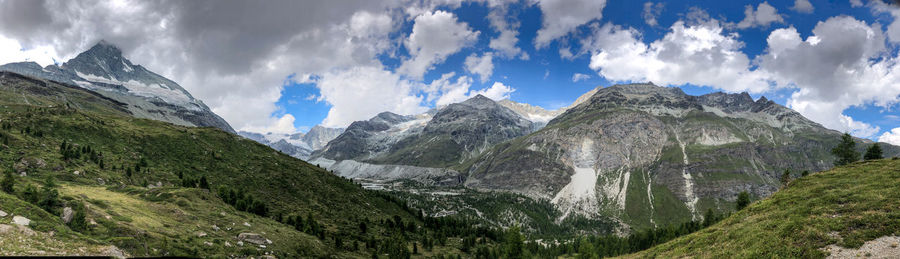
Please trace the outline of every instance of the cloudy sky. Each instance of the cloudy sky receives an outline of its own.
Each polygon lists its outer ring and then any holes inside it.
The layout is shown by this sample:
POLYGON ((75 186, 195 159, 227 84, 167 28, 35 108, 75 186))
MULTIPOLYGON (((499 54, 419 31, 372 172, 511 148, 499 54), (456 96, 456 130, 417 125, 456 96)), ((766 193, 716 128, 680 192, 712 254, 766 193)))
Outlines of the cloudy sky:
POLYGON ((563 107, 591 88, 625 82, 653 82, 659 85, 683 87, 690 95, 717 91, 748 92, 756 98, 764 96, 794 109, 829 128, 850 132, 856 136, 900 144, 900 114, 897 103, 900 91, 900 9, 880 1, 848 0, 742 1, 494 0, 396 0, 262 1, 38 1, 0 0, 0 64, 28 60, 45 65, 64 62, 102 39, 119 46, 130 60, 176 81, 238 129, 260 132, 302 132, 317 124, 338 128, 385 111, 412 114, 480 94, 499 100, 505 98, 553 109, 563 107))

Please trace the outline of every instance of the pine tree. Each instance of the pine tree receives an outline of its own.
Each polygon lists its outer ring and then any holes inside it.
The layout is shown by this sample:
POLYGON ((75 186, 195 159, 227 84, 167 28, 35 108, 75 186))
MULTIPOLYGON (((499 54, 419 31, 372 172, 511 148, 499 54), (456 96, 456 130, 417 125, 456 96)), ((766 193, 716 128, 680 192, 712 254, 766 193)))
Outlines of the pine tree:
POLYGON ((867 149, 865 154, 864 157, 865 160, 870 160, 881 159, 883 158, 881 146, 877 143, 875 143, 867 149))
POLYGON ((2 189, 2 191, 11 194, 15 193, 14 192, 14 180, 13 176, 12 171, 7 171, 4 177, 0 183, 0 189, 2 189))
POLYGON ((781 176, 781 178, 780 180, 783 187, 785 187, 789 184, 791 180, 790 171, 789 169, 785 169, 785 170, 781 176))
POLYGON ((835 147, 832 150, 832 154, 836 155, 835 165, 838 166, 846 165, 859 160, 860 155, 855 149, 856 144, 849 133, 844 133, 842 136, 841 142, 835 147))
POLYGON ((199 188, 206 189, 208 190, 210 188, 209 185, 207 178, 205 176, 201 176, 201 177, 199 181, 199 188))
POLYGON ((746 207, 750 204, 750 197, 748 192, 744 191, 742 191, 742 192, 738 194, 738 197, 736 203, 736 211, 737 211, 741 210, 746 207))
POLYGON ((74 211, 72 220, 69 224, 72 229, 81 232, 87 230, 86 213, 84 206, 80 203, 77 203, 74 207, 74 211))

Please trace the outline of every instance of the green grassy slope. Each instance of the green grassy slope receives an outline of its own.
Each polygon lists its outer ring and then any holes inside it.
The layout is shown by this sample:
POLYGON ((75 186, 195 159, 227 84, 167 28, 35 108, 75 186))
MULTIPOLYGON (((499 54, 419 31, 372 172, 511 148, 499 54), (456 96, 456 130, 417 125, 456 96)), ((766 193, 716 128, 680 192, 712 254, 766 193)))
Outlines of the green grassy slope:
POLYGON ((832 244, 847 248, 858 248, 865 242, 882 236, 900 235, 900 160, 885 159, 874 161, 860 162, 794 180, 789 186, 708 228, 626 257, 644 258, 648 257, 667 258, 693 257, 710 258, 819 258, 828 254, 820 249, 832 244))
MULTIPOLYGON (((132 255, 193 255, 210 256, 249 255, 270 253, 283 257, 336 255, 340 257, 368 256, 371 250, 348 248, 355 244, 389 235, 392 231, 372 222, 367 233, 359 233, 360 221, 379 222, 397 217, 410 222, 422 222, 397 203, 319 168, 247 139, 212 128, 189 128, 151 120, 128 117, 120 105, 80 89, 3 72, 0 76, 0 137, 0 172, 15 171, 14 195, 0 195, 0 209, 15 215, 24 215, 33 220, 32 227, 42 233, 53 231, 56 239, 66 239, 95 248, 115 245, 132 255), (46 178, 56 179, 62 203, 49 213, 24 202, 23 193, 29 184, 41 189, 46 178), (242 190, 267 206, 268 217, 239 211, 219 198, 215 191, 222 186, 242 190), (84 203, 90 225, 86 231, 76 232, 64 225, 58 216, 63 207, 84 203), (312 236, 274 220, 277 216, 311 216, 324 230, 324 238, 312 236), (264 248, 254 245, 237 246, 237 235, 246 232, 258 233, 273 241, 264 248), (97 156, 96 162, 85 152, 79 158, 65 159, 60 151, 63 142, 80 149, 89 146, 97 156), (182 187, 182 178, 202 178, 207 178, 212 190, 182 187), (343 248, 336 248, 337 238, 344 242, 343 248)), ((35 238, 35 247, 48 245, 35 238)), ((8 224, 11 215, 0 220, 8 224)), ((65 254, 80 254, 74 249, 65 254)))

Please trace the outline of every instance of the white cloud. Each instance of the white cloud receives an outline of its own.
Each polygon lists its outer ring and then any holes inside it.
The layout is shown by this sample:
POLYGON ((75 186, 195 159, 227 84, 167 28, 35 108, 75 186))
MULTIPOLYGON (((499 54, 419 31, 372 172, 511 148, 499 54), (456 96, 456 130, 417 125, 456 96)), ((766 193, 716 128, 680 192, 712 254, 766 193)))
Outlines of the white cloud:
POLYGON ((454 14, 443 11, 435 11, 421 14, 415 18, 412 32, 404 43, 412 57, 404 62, 397 70, 402 73, 416 79, 422 79, 425 73, 433 68, 435 64, 442 63, 448 56, 457 52, 466 46, 475 42, 479 36, 479 31, 472 31, 465 22, 459 22, 454 14))
POLYGON ((851 6, 854 7, 859 7, 864 5, 862 1, 863 0, 850 0, 851 6))
POLYGON ((889 40, 893 43, 900 43, 900 8, 897 8, 897 6, 885 3, 881 1, 870 1, 870 7, 874 13, 885 13, 889 14, 893 17, 893 21, 887 26, 886 34, 889 40))
POLYGON ((479 57, 474 53, 466 58, 464 63, 466 71, 473 74, 479 75, 480 81, 483 83, 489 79, 493 72, 494 66, 492 61, 493 57, 492 53, 488 52, 479 57))
POLYGON ((290 114, 285 114, 276 120, 271 123, 273 124, 262 126, 252 126, 242 129, 249 132, 270 133, 289 134, 295 133, 299 130, 294 127, 295 117, 290 114))
POLYGON ((554 40, 570 33, 580 26, 594 20, 602 18, 602 12, 606 4, 606 0, 540 0, 538 4, 543 14, 543 26, 537 33, 535 40, 535 44, 537 48, 542 48, 547 46, 554 40))
POLYGON ((783 23, 784 21, 782 16, 777 13, 777 9, 765 2, 759 4, 755 11, 752 5, 747 5, 745 8, 745 18, 737 24, 737 27, 741 29, 755 27, 766 27, 773 23, 783 23))
POLYGON ((54 59, 59 57, 54 49, 50 46, 37 46, 26 50, 17 40, 4 37, 0 34, 0 65, 13 62, 28 61, 35 62, 43 66, 54 64, 54 59))
POLYGON ((874 27, 848 16, 831 17, 823 22, 819 22, 813 30, 812 35, 802 40, 796 29, 792 27, 773 31, 768 38, 769 47, 765 55, 758 58, 760 69, 767 71, 770 79, 782 87, 794 87, 800 89, 793 93, 787 102, 788 106, 796 110, 805 116, 830 128, 842 131, 849 131, 858 137, 868 137, 877 133, 878 127, 854 120, 841 112, 852 106, 871 105, 887 107, 897 103, 900 92, 900 68, 897 64, 897 57, 889 56, 885 44, 885 37, 879 27, 874 27))
POLYGON ((717 88, 732 91, 762 92, 770 89, 763 73, 749 69, 750 59, 739 49, 743 46, 736 33, 725 33, 718 22, 710 21, 687 27, 684 22, 679 21, 670 26, 670 32, 660 39, 649 44, 642 43, 638 31, 608 24, 596 29, 594 37, 584 43, 592 52, 589 66, 606 79, 617 81, 652 82, 663 85, 675 85, 692 84, 717 88))
POLYGON ((516 90, 497 81, 490 87, 478 90, 471 90, 472 79, 466 76, 458 76, 456 80, 452 80, 456 73, 445 73, 440 79, 433 80, 425 89, 429 93, 428 101, 434 100, 436 106, 441 106, 464 101, 480 94, 486 97, 496 100, 508 99, 510 94, 516 90))
POLYGON ((360 66, 344 70, 324 73, 315 86, 319 88, 321 95, 318 99, 324 101, 332 106, 322 124, 326 127, 345 127, 354 121, 368 119, 381 112, 388 111, 400 114, 414 114, 423 112, 427 109, 421 105, 424 98, 415 94, 420 86, 413 82, 403 79, 398 75, 379 67, 365 66, 360 66))
POLYGON ((814 10, 814 6, 808 1, 810 0, 795 0, 795 1, 794 5, 789 9, 802 13, 812 13, 814 10))
POLYGON ((882 142, 900 146, 900 128, 895 128, 890 131, 888 131, 882 134, 878 139, 879 142, 882 142))
POLYGON ((647 2, 644 4, 642 16, 646 24, 654 27, 659 25, 657 19, 661 14, 664 8, 664 3, 660 2, 655 4, 652 2, 647 2))
POLYGON ((587 74, 578 73, 574 73, 572 77, 572 82, 577 82, 589 79, 591 76, 587 74))
POLYGON ((500 34, 496 38, 492 38, 489 43, 489 47, 497 52, 498 56, 504 58, 513 58, 518 57, 524 60, 528 60, 528 54, 524 52, 517 46, 518 42, 518 29, 520 25, 515 17, 510 17, 507 3, 500 3, 493 1, 488 1, 491 10, 487 17, 490 22, 491 27, 500 34))
MULTIPOLYGON (((34 50, 63 62, 102 39, 117 45, 130 60, 177 82, 226 120, 236 129, 263 129, 284 120, 284 116, 271 116, 279 110, 275 103, 279 100, 287 76, 294 74, 302 76, 291 80, 310 83, 310 75, 318 75, 336 68, 378 65, 376 55, 396 47, 387 36, 395 29, 392 13, 384 11, 392 4, 372 1, 282 1, 264 5, 240 1, 194 1, 174 2, 125 0, 116 1, 0 1, 0 38, 13 39, 26 50, 34 50)), ((25 60, 35 53, 9 55, 18 48, 5 45, 0 49, 0 62, 25 60)), ((51 59, 30 58, 44 65, 51 63, 51 59)))

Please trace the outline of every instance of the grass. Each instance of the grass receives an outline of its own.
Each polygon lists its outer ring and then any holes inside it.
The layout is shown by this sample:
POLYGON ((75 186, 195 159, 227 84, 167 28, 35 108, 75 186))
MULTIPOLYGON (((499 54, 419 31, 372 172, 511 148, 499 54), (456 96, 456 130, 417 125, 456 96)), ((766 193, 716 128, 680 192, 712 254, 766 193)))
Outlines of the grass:
POLYGON ((827 255, 820 248, 833 244, 848 248, 858 248, 865 242, 883 236, 900 234, 900 187, 900 160, 885 160, 860 162, 797 179, 771 197, 754 203, 747 208, 708 228, 626 257, 640 257, 672 258, 687 257, 714 258, 796 258, 820 258, 827 255))
POLYGON ((53 239, 75 238, 103 245, 115 245, 134 256, 184 255, 189 256, 241 256, 273 253, 280 257, 314 256, 367 256, 370 251, 346 251, 334 248, 334 236, 341 236, 345 242, 362 241, 381 235, 386 229, 374 223, 368 234, 359 234, 358 224, 362 218, 375 222, 399 216, 407 221, 416 221, 416 217, 397 204, 323 169, 281 153, 263 145, 217 129, 185 127, 157 121, 129 117, 118 104, 77 88, 1 73, 0 78, 0 123, 5 125, 0 134, 0 172, 12 170, 17 174, 15 192, 20 193, 28 183, 40 187, 48 176, 55 178, 64 201, 88 204, 88 217, 96 222, 84 234, 71 231, 60 219, 11 195, 0 196, 0 210, 32 218, 32 228, 41 233, 55 232, 53 239), (213 190, 225 186, 242 189, 267 205, 271 215, 313 215, 329 238, 317 239, 269 218, 237 211, 207 190, 181 187, 180 174, 194 178, 207 177, 213 190), (79 148, 87 146, 99 152, 105 167, 85 158, 64 160, 59 147, 64 141, 79 148), (274 243, 264 249, 223 245, 228 241, 234 245, 238 231, 260 232, 274 243), (134 168, 142 159, 149 163, 128 177, 125 168, 134 168), (232 229, 226 232, 210 230, 212 225, 232 229), (144 183, 161 183, 161 188, 148 188, 144 183), (207 236, 199 237, 198 231, 206 232, 207 236), (249 222, 252 227, 244 227, 242 222, 249 222))

